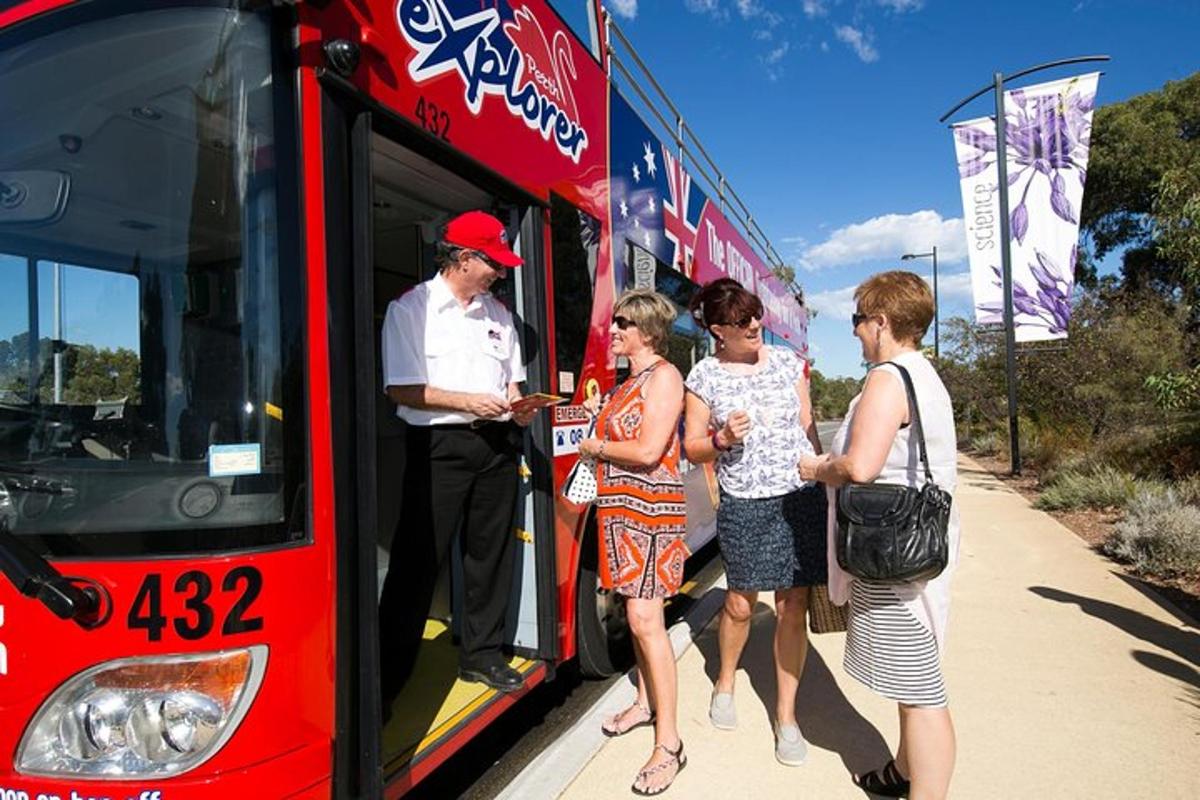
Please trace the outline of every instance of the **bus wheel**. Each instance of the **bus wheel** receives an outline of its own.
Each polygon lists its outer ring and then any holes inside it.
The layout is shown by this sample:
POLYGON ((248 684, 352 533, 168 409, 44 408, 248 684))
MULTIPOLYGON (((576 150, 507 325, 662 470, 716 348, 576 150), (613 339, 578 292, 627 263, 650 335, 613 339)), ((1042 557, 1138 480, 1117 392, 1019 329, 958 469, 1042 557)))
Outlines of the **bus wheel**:
POLYGON ((632 643, 623 600, 616 593, 601 588, 598 575, 598 551, 595 520, 593 516, 588 522, 583 541, 578 576, 575 608, 577 648, 580 670, 584 677, 601 678, 625 671, 633 662, 632 643))

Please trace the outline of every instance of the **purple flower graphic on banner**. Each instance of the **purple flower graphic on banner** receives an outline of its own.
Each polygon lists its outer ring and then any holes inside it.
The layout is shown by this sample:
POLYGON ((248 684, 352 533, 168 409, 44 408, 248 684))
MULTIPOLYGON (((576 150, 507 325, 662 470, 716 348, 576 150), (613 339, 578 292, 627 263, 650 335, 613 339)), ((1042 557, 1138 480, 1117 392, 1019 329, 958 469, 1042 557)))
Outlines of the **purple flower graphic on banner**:
MULTIPOLYGON (((1077 211, 1067 194, 1064 173, 1075 172, 1082 187, 1086 174, 1085 166, 1090 137, 1090 117, 1095 101, 1094 92, 1086 95, 1077 90, 1077 81, 1070 81, 1061 92, 1031 96, 1020 90, 1007 93, 1006 112, 1006 142, 1009 165, 1008 184, 1014 186, 1025 179, 1020 199, 1010 212, 1010 230, 1012 238, 1022 244, 1029 228, 1028 194, 1040 175, 1049 183, 1050 208, 1064 222, 1078 224, 1077 211)), ((958 163, 961 178, 971 177, 994 165, 996 160, 996 136, 974 127, 964 126, 954 129, 959 141, 977 151, 958 163)))
MULTIPOLYGON (((1029 325, 1046 328, 1050 334, 1066 334, 1070 316, 1070 296, 1073 278, 1062 271, 1052 258, 1039 250, 1035 249, 1036 263, 1029 263, 1030 272, 1036 284, 1036 287, 1027 287, 1014 279, 1013 286, 1013 300, 1014 314, 1028 318, 1015 321, 1018 326, 1029 325)), ((986 303, 981 305, 981 309, 991 314, 1002 314, 1002 303, 986 303)), ((1002 276, 999 268, 993 266, 994 285, 1002 288, 1002 276)), ((1071 263, 1075 262, 1076 248, 1072 248, 1071 263)))

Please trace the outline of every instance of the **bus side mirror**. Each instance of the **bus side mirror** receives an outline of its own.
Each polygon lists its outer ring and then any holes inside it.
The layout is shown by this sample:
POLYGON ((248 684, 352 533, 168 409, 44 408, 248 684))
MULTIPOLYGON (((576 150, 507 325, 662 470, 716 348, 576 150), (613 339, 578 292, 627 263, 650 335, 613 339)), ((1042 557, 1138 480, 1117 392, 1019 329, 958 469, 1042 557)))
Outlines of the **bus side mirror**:
POLYGON ((70 177, 68 173, 51 170, 30 170, 26 171, 0 171, 0 227, 11 225, 46 225, 57 221, 65 214, 70 188, 70 177))

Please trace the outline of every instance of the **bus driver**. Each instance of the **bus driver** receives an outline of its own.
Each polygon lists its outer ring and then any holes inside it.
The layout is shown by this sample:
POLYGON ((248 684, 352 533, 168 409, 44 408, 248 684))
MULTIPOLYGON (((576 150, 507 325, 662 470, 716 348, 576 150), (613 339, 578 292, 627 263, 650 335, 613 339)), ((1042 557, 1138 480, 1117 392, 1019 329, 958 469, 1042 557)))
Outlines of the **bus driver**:
POLYGON ((511 313, 488 291, 494 282, 524 262, 509 248, 503 223, 489 214, 472 210, 449 221, 437 246, 438 274, 389 304, 382 332, 382 356, 385 390, 406 425, 407 454, 402 499, 402 523, 395 532, 380 604, 381 679, 385 721, 390 715, 390 705, 413 671, 438 576, 454 537, 461 537, 464 587, 458 676, 508 693, 522 688, 522 676, 500 654, 512 577, 512 518, 518 485, 519 425, 528 425, 535 411, 514 415, 509 404, 521 396, 518 385, 526 376, 511 313))

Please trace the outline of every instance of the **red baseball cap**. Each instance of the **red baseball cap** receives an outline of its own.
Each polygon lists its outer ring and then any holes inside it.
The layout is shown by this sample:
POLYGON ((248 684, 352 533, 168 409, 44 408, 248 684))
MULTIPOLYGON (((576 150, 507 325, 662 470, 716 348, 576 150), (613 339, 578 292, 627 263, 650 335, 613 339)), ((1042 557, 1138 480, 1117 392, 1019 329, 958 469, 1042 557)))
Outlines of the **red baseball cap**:
POLYGON ((464 213, 453 219, 446 225, 444 239, 447 243, 481 252, 494 261, 506 267, 520 267, 524 261, 510 249, 508 243, 507 232, 501 221, 489 214, 477 210, 464 213))

